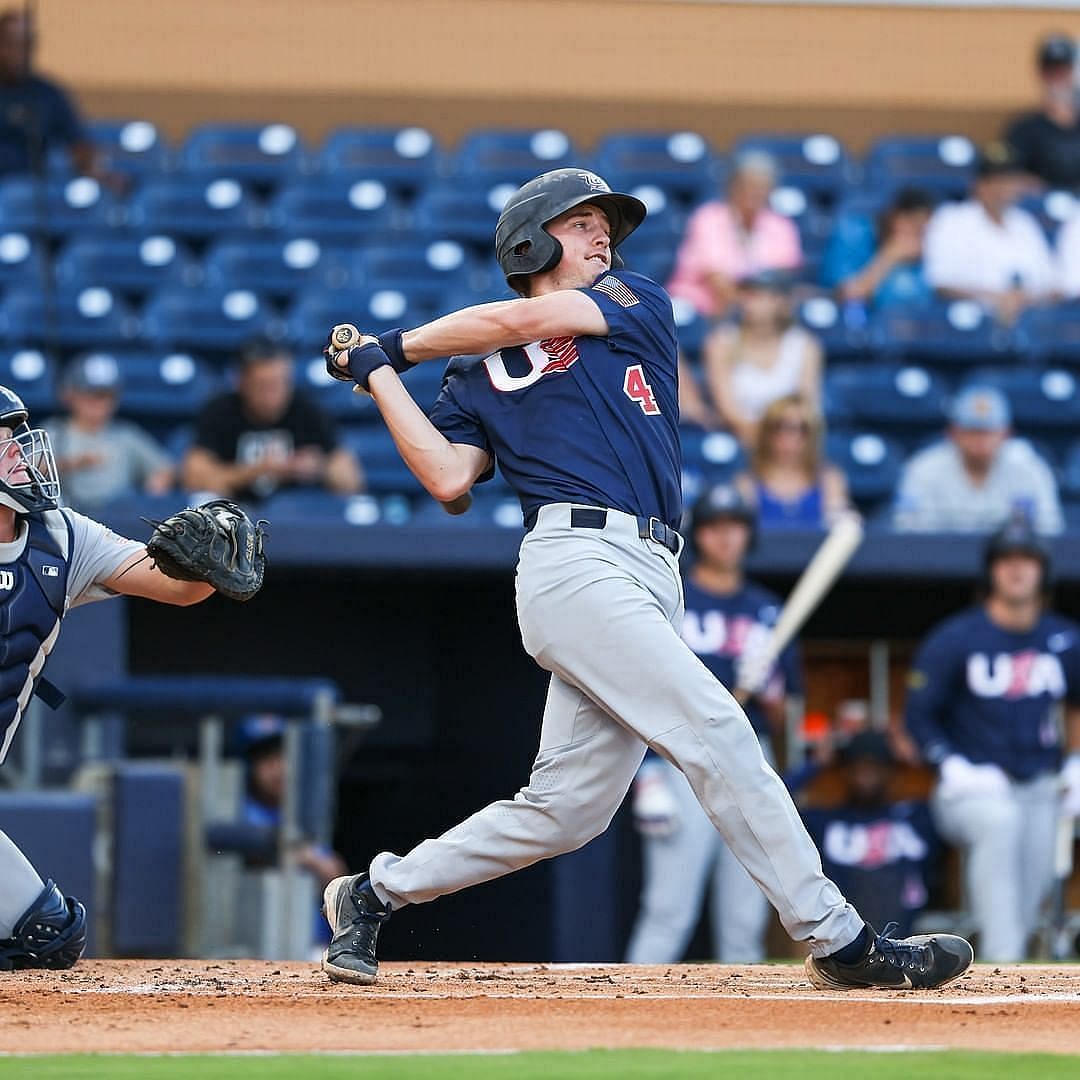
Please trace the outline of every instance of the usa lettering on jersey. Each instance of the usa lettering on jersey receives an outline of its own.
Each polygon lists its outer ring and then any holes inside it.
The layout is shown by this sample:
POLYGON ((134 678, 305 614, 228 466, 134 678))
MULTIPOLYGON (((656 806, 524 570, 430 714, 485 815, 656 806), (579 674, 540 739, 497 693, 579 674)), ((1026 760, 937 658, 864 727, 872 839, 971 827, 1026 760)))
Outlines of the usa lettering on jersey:
POLYGON ((575 338, 566 336, 546 339, 522 346, 521 350, 529 363, 529 372, 519 376, 511 375, 506 367, 505 350, 496 352, 487 357, 483 362, 493 388, 499 392, 510 393, 528 388, 545 376, 565 372, 580 358, 575 338))
POLYGON ((1063 698, 1066 691, 1066 680, 1059 657, 1053 654, 1026 650, 1015 653, 999 653, 993 656, 979 652, 969 655, 967 663, 967 682, 972 695, 982 698, 1013 700, 1048 695, 1055 700, 1063 698))
POLYGON ((710 655, 739 657, 751 646, 757 648, 761 646, 770 633, 770 627, 748 615, 739 614, 729 617, 719 611, 708 611, 704 612, 686 611, 681 636, 695 654, 702 656, 710 655))
POLYGON ((871 869, 903 860, 921 861, 929 854, 926 842, 908 822, 883 820, 869 823, 858 823, 839 821, 830 822, 824 831, 823 850, 826 857, 837 865, 871 869))

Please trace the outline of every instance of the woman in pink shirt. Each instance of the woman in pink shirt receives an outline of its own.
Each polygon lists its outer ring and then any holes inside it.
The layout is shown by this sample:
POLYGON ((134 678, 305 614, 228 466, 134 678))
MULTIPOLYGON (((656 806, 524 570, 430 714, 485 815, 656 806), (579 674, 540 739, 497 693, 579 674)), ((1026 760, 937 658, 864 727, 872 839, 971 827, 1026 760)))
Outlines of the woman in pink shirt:
POLYGON ((798 268, 802 258, 798 230, 791 221, 769 209, 768 201, 776 180, 776 166, 770 155, 759 151, 751 151, 739 156, 728 190, 728 202, 715 201, 704 204, 693 213, 678 253, 675 271, 667 287, 670 295, 688 300, 704 316, 713 317, 725 315, 734 299, 738 280, 764 270, 798 268))

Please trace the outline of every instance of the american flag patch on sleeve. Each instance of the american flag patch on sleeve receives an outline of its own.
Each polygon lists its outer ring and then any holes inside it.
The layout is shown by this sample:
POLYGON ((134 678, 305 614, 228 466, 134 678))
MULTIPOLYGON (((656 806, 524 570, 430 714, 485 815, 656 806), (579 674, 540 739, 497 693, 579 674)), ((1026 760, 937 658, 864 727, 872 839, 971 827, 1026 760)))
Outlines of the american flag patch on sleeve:
POLYGON ((593 287, 609 296, 614 301, 625 308, 629 308, 639 303, 639 299, 633 291, 617 278, 609 275, 596 283, 593 287))

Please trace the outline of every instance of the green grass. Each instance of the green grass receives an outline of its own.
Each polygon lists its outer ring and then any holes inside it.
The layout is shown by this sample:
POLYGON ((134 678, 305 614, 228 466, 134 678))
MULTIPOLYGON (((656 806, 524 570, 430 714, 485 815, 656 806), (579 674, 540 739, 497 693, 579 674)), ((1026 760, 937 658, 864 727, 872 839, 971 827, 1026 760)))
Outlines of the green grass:
POLYGON ((1011 1080, 1074 1078, 1080 1076, 1079 1058, 1042 1054, 994 1054, 956 1051, 887 1053, 802 1051, 731 1051, 715 1053, 655 1050, 489 1055, 404 1056, 247 1056, 138 1057, 117 1055, 83 1055, 13 1058, 0 1057, 1 1080, 316 1080, 461 1080, 503 1080, 637 1080, 641 1078, 736 1077, 740 1080, 773 1080, 790 1077, 800 1080, 910 1080, 914 1076, 930 1080, 980 1080, 1007 1076, 1011 1080))

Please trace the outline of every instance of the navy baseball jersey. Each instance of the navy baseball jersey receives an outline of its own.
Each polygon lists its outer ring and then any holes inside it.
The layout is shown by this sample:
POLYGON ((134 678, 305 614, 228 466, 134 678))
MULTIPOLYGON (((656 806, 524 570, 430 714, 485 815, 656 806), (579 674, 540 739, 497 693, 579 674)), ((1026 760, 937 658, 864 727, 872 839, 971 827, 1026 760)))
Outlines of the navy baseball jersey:
POLYGON ((933 863, 939 844, 926 804, 914 802, 900 802, 878 807, 843 805, 827 809, 810 809, 803 812, 805 824, 821 853, 824 870, 868 922, 879 930, 893 920, 899 924, 898 937, 911 934, 914 917, 926 904, 928 895, 927 870, 933 863))
MULTIPOLYGON (((701 589, 688 575, 684 580, 685 612, 682 628, 682 638, 723 685, 734 689, 736 661, 747 648, 767 637, 779 614, 780 602, 776 596, 753 582, 745 582, 736 593, 720 595, 701 589)), ((798 693, 802 688, 797 648, 791 643, 780 655, 775 673, 768 687, 770 692, 780 694, 798 693)), ((752 698, 744 707, 758 734, 768 734, 768 722, 757 700, 752 698)))
POLYGON ((499 351, 487 357, 452 360, 430 419, 450 442, 475 446, 491 452, 520 500, 527 527, 541 506, 555 502, 614 508, 638 516, 656 516, 675 529, 681 516, 681 455, 678 428, 677 343, 670 299, 659 285, 642 276, 621 270, 604 273, 585 293, 601 308, 609 328, 608 337, 560 337, 499 351))
POLYGON ((954 752, 976 763, 993 763, 1021 781, 1059 768, 1061 760, 1061 737, 1055 707, 1063 701, 1080 706, 1080 625, 1053 613, 1044 613, 1030 632, 1015 633, 996 626, 980 605, 952 617, 931 632, 918 651, 910 675, 906 711, 907 726, 927 761, 937 764, 954 752))

